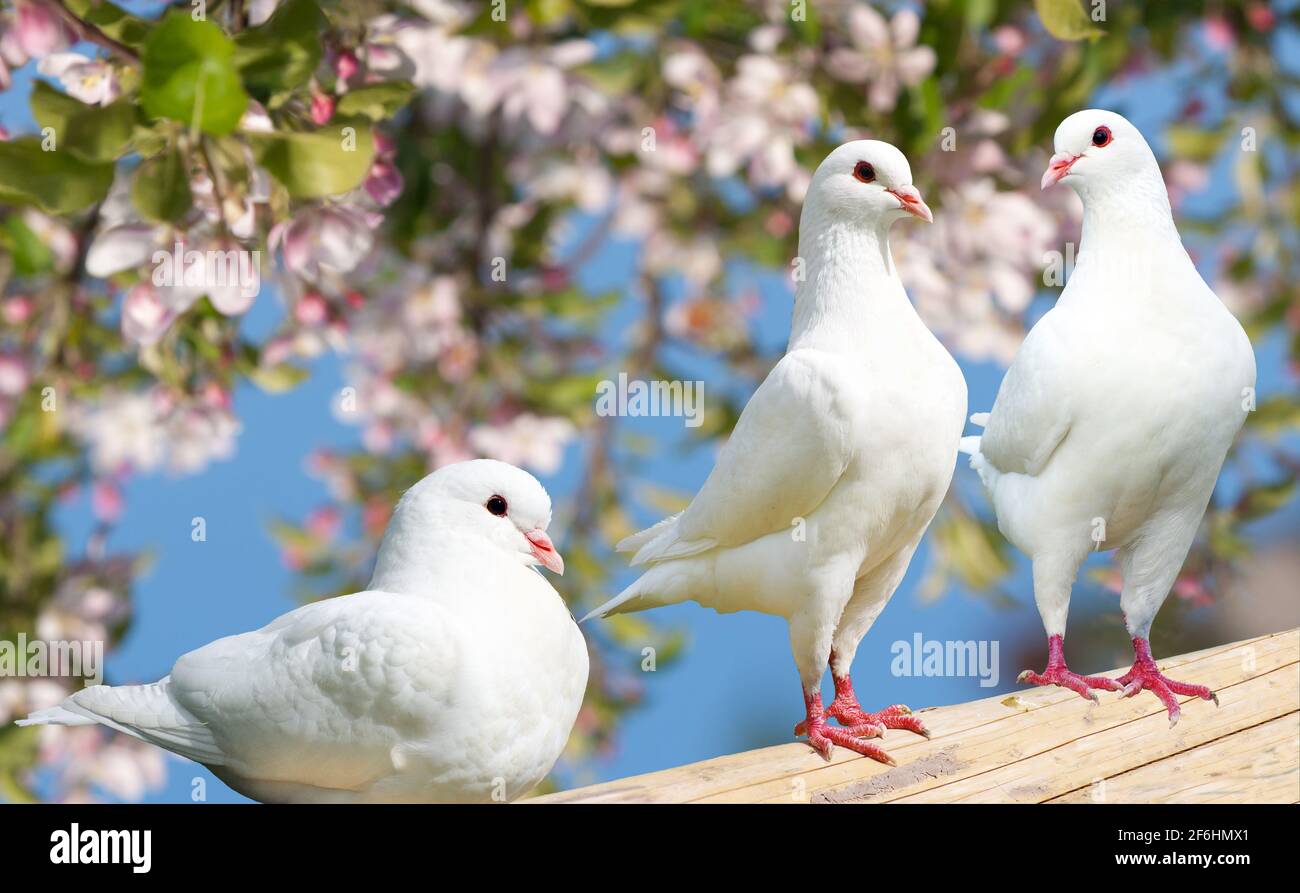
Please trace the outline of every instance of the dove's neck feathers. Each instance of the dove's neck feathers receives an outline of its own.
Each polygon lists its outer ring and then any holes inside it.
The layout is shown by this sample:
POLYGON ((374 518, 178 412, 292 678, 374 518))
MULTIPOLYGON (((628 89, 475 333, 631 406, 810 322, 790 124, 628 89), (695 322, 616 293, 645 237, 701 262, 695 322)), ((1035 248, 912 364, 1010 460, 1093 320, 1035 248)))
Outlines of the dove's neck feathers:
POLYGON ((803 276, 797 279, 789 350, 808 347, 857 353, 869 348, 870 343, 887 335, 909 317, 916 318, 895 269, 888 242, 890 221, 882 220, 874 225, 831 217, 806 204, 800 220, 799 259, 794 270, 803 276))
POLYGON ((1084 207, 1078 267, 1093 263, 1110 265, 1137 257, 1190 263, 1174 223, 1169 198, 1158 166, 1153 156, 1149 164, 1130 176, 1082 183, 1075 186, 1084 207))

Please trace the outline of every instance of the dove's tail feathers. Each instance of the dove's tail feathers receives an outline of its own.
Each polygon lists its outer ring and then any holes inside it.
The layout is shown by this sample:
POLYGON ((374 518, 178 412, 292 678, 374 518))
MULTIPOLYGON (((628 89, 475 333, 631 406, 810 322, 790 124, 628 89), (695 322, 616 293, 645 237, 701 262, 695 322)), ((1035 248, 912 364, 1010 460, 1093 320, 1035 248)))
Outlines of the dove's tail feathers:
MULTIPOLYGON (((959 452, 968 455, 970 467, 978 473, 987 492, 993 493, 1001 473, 993 466, 987 460, 981 453, 981 435, 969 435, 961 438, 959 442, 959 452)), ((987 428, 990 416, 988 412, 972 413, 969 418, 970 423, 982 428, 987 428)))
POLYGON ((24 718, 15 721, 16 726, 44 725, 80 726, 98 724, 96 719, 69 710, 62 706, 57 706, 35 711, 24 718))
MULTIPOLYGON (((616 613, 623 613, 622 606, 640 595, 638 588, 641 579, 639 579, 616 596, 591 611, 582 618, 578 623, 584 623, 594 618, 604 618, 616 613)), ((625 610, 634 610, 630 608, 625 610)))
POLYGON ((650 527, 628 536, 619 541, 616 547, 616 551, 622 553, 638 551, 644 546, 664 533, 674 526, 681 513, 679 512, 663 519, 650 527))
POLYGON ((98 723, 207 765, 223 765, 226 761, 210 730, 172 697, 170 677, 148 685, 118 686, 92 686, 72 694, 59 706, 36 712, 19 721, 18 725, 41 724, 80 725, 98 723))
POLYGON ((716 546, 716 541, 706 538, 694 540, 680 540, 675 529, 669 531, 642 547, 630 560, 630 564, 634 566, 692 557, 708 551, 716 546))
POLYGON ((993 496, 1002 473, 987 460, 980 451, 981 440, 979 436, 962 437, 959 443, 959 451, 969 455, 969 466, 977 472, 988 495, 993 496))
POLYGON ((714 540, 705 538, 690 540, 682 540, 678 522, 681 514, 681 512, 621 541, 616 548, 621 552, 636 551, 629 563, 633 566, 693 556, 709 550, 716 545, 714 540))
POLYGON ((699 562, 687 561, 675 561, 654 565, 616 596, 587 614, 580 622, 596 617, 606 617, 613 614, 634 612, 679 603, 695 597, 698 593, 697 582, 701 576, 699 562))

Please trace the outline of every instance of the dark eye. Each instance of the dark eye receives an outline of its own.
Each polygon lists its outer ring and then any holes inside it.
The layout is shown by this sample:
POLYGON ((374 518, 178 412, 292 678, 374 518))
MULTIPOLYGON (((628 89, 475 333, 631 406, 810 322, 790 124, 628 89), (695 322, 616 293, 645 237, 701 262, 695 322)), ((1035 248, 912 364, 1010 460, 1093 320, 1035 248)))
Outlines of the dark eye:
POLYGON ((1095 147, 1103 147, 1109 144, 1112 139, 1112 134, 1109 128, 1105 126, 1099 126, 1094 132, 1092 136, 1092 142, 1095 147))
POLYGON ((874 181, 876 175, 873 167, 869 162, 861 161, 856 164, 853 173, 855 178, 861 182, 866 183, 870 183, 874 181))
POLYGON ((494 495, 486 502, 485 506, 490 513, 497 516, 505 516, 508 508, 506 499, 499 495, 494 495))

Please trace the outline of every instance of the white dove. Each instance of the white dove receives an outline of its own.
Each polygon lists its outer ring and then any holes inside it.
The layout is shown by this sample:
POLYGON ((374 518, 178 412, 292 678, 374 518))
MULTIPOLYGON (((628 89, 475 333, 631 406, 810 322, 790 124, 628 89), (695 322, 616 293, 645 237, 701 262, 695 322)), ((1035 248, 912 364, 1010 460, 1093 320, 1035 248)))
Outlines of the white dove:
POLYGON ((1032 559, 1035 599, 1049 637, 1049 660, 1044 673, 1023 672, 1020 681, 1060 685, 1096 701, 1092 688, 1123 691, 1125 697, 1149 689, 1167 706, 1172 726, 1181 714, 1176 694, 1218 700, 1209 689, 1164 678, 1153 661, 1148 638, 1151 624, 1179 572, 1209 500, 1226 453, 1245 418, 1255 382, 1255 355, 1241 326, 1201 278, 1180 240, 1157 161, 1140 132, 1122 116, 1105 110, 1085 110, 1066 118, 1055 133, 1055 152, 1041 181, 1044 189, 1058 181, 1070 184, 1084 203, 1082 239, 1077 266, 1056 304, 1031 330, 1004 379, 990 414, 971 417, 986 433, 962 441, 992 500, 1001 532, 1032 559), (1121 605, 1136 654, 1133 669, 1118 679, 1079 676, 1068 669, 1062 654, 1072 584, 1089 551, 1117 549, 1123 581, 1121 605))
POLYGON ((235 790, 264 802, 452 802, 514 799, 545 777, 564 748, 583 698, 589 668, 586 644, 562 598, 532 566, 539 563, 560 574, 564 565, 545 531, 552 512, 547 492, 532 475, 500 461, 476 460, 445 466, 406 491, 388 524, 369 590, 305 605, 257 631, 221 639, 178 658, 170 675, 151 685, 86 687, 58 706, 36 712, 18 724, 105 725, 204 764, 235 790))
POLYGON ((881 748, 862 739, 896 727, 927 735, 920 721, 899 704, 875 714, 862 711, 848 675, 859 643, 898 585, 951 480, 966 409, 966 384, 955 362, 915 313, 896 273, 887 238, 892 223, 910 214, 930 222, 933 216, 913 186, 909 162, 894 146, 878 141, 854 141, 834 149, 813 175, 801 216, 795 304, 789 348, 748 402, 703 488, 684 511, 620 542, 619 551, 636 551, 632 563, 650 568, 622 593, 587 616, 606 615, 692 600, 721 612, 755 610, 787 618, 807 714, 794 733, 807 732, 811 746, 829 760, 833 743, 884 762, 893 762, 881 748), (837 695, 824 710, 819 686, 829 661, 837 695), (846 727, 827 725, 832 717, 846 727))

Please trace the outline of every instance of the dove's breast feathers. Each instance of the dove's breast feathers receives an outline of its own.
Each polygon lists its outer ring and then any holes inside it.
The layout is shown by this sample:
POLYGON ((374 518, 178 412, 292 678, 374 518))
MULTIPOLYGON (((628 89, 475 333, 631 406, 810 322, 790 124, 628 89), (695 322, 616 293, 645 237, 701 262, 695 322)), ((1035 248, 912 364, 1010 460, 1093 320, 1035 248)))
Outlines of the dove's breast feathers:
POLYGON ((1200 516, 1225 454, 1246 415, 1250 387, 1255 386, 1255 357, 1243 329, 1186 261, 1185 267, 1171 251, 1168 263, 1152 265, 1152 274, 1126 284, 1113 273, 1133 266, 1096 264, 1073 277, 1058 303, 1031 331, 1004 380, 979 446, 976 464, 989 463, 983 472, 1004 534, 1029 554, 1049 548, 1058 536, 1089 536, 1098 517, 1106 521, 1106 548, 1121 545, 1159 511, 1200 516))

